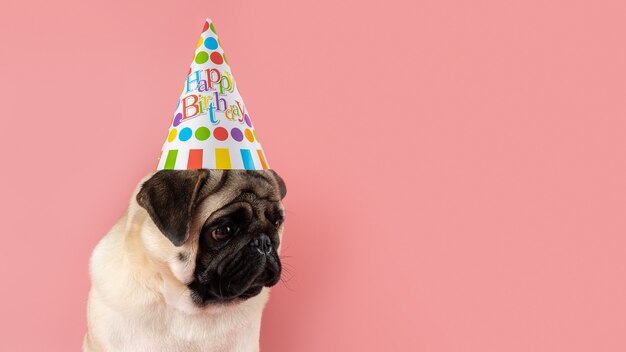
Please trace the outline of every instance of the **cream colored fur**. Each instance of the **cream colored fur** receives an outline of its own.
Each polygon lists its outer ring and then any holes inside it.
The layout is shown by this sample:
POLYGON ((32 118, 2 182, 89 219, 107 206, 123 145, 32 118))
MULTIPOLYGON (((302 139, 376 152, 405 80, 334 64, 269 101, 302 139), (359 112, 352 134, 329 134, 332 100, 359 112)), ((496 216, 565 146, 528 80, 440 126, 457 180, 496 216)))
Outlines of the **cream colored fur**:
POLYGON ((199 207, 199 215, 195 217, 191 225, 190 237, 182 247, 175 247, 157 228, 147 213, 135 200, 139 185, 133 195, 128 209, 119 221, 97 245, 90 259, 90 272, 92 283, 87 306, 88 329, 83 342, 83 350, 87 352, 114 352, 118 351, 139 352, 201 352, 258 351, 261 315, 270 291, 266 287, 259 295, 240 303, 220 306, 213 305, 202 309, 195 307, 190 298, 190 292, 186 285, 193 277, 197 248, 199 229, 209 215, 229 201, 232 190, 225 189, 207 198, 199 207), (182 263, 177 254, 182 251, 187 255, 187 261, 182 263))

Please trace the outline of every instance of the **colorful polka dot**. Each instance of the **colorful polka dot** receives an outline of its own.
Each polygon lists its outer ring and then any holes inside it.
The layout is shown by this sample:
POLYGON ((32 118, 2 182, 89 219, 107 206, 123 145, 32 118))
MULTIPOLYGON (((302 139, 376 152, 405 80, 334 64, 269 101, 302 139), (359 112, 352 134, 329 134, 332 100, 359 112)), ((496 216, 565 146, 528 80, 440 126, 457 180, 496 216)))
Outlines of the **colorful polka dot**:
POLYGON ((210 25, 210 29, 214 32, 213 33, 217 34, 214 26, 212 22, 210 25))
POLYGON ((208 58, 209 58, 208 54, 204 51, 199 51, 201 52, 198 52, 195 58, 195 62, 198 64, 202 64, 206 62, 207 62, 208 58))
POLYGON ((182 113, 177 113, 174 118, 173 122, 173 126, 176 127, 181 123, 182 117, 182 113))
POLYGON ((212 52, 210 56, 211 61, 216 64, 219 65, 223 63, 223 59, 220 53, 218 52, 212 52))
MULTIPOLYGON (((205 32, 208 28, 209 30, 209 23, 205 21, 205 23, 203 27, 202 32, 205 32)), ((212 28, 212 23, 211 26, 212 28)))
POLYGON ((214 50, 218 48, 218 43, 216 39, 212 37, 207 37, 205 41, 204 39, 204 45, 206 48, 210 50, 214 50))
POLYGON ((200 36, 198 43, 197 42, 197 46, 196 48, 200 47, 201 46, 203 42, 203 38, 201 37, 200 36))
POLYGON ((178 133, 176 128, 172 128, 169 133, 167 138, 168 142, 173 142, 177 135, 177 133, 178 133))
POLYGON ((187 127, 186 127, 182 129, 179 134, 179 139, 182 141, 186 141, 190 139, 192 135, 192 131, 191 128, 187 127))
POLYGON ((250 117, 249 118, 248 114, 246 114, 244 115, 245 123, 250 127, 252 127, 252 125, 250 117))
POLYGON ((241 142, 242 141, 244 136, 243 135, 242 131, 238 128, 237 129, 236 127, 231 129, 231 135, 233 139, 239 142, 241 142))
POLYGON ((228 61, 226 56, 224 52, 222 55, 225 62, 228 64, 228 61))
POLYGON ((210 136, 210 130, 206 127, 199 127, 195 132, 195 136, 199 141, 203 141, 208 139, 210 136))
POLYGON ((259 139, 256 133, 256 130, 253 131, 254 138, 258 141, 259 141, 259 139))
POLYGON ((228 137, 228 133, 226 129, 222 127, 218 127, 214 129, 213 134, 217 140, 222 141, 226 140, 228 137))
POLYGON ((250 129, 246 129, 245 131, 245 135, 248 141, 253 142, 254 142, 254 137, 252 131, 250 129))

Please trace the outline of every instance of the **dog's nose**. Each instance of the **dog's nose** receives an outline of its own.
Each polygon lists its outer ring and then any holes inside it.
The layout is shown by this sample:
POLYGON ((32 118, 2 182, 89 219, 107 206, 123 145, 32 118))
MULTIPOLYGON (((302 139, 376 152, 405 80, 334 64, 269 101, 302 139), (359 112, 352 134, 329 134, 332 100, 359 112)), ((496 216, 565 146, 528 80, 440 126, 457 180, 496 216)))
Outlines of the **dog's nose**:
POLYGON ((258 237, 251 241, 251 245, 257 248, 258 251, 263 254, 270 254, 272 250, 272 244, 270 239, 266 234, 262 234, 258 237))

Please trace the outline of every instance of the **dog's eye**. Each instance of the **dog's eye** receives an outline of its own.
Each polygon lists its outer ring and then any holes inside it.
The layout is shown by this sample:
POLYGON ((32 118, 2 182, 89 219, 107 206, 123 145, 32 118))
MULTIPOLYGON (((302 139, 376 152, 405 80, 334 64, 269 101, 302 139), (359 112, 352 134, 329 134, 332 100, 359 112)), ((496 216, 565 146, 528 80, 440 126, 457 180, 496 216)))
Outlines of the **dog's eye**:
POLYGON ((212 238, 216 241, 222 241, 227 239, 233 235, 236 231, 236 228, 233 226, 220 226, 212 231, 211 234, 212 238))

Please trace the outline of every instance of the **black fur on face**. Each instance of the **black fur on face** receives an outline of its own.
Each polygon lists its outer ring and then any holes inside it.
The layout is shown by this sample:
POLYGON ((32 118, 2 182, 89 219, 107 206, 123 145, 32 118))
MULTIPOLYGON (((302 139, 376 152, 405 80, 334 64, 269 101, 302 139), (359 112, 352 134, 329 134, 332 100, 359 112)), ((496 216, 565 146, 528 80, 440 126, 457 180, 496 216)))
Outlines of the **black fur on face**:
POLYGON ((211 171, 207 170, 185 171, 164 170, 158 172, 143 185, 137 197, 139 204, 146 209, 158 228, 176 246, 182 246, 189 237, 189 227, 198 205, 209 196, 221 191, 234 195, 228 203, 213 211, 205 221, 197 237, 199 242, 193 281, 187 285, 192 292, 191 297, 198 306, 214 303, 225 303, 252 297, 260 293, 263 287, 271 287, 280 280, 281 263, 277 253, 280 239, 278 234, 284 219, 281 202, 286 193, 284 182, 274 171, 247 171, 239 170, 211 171))

